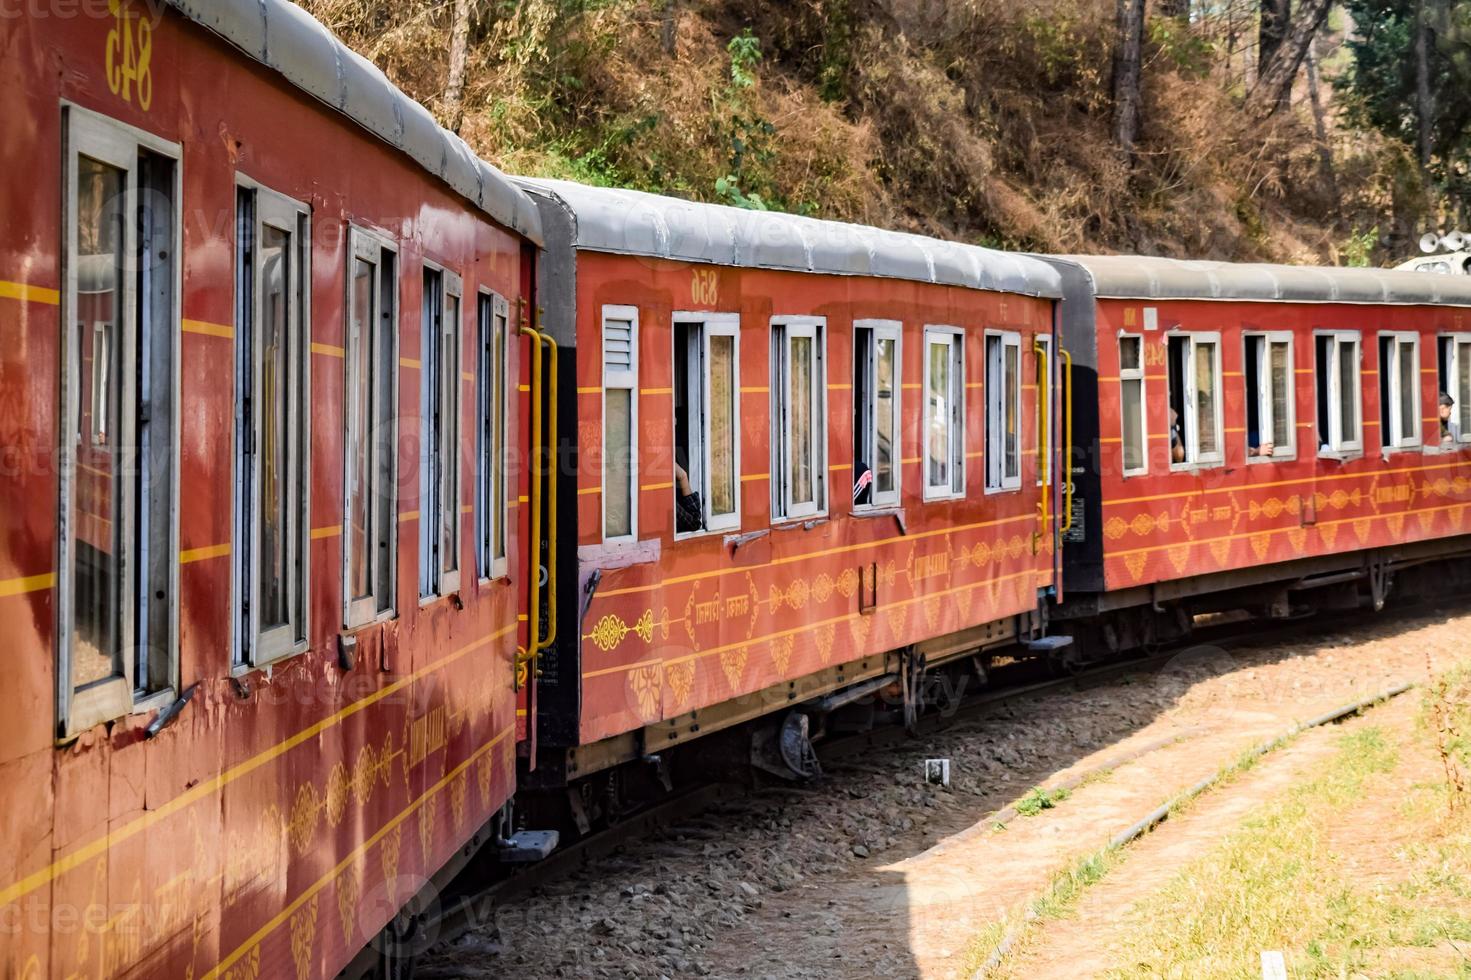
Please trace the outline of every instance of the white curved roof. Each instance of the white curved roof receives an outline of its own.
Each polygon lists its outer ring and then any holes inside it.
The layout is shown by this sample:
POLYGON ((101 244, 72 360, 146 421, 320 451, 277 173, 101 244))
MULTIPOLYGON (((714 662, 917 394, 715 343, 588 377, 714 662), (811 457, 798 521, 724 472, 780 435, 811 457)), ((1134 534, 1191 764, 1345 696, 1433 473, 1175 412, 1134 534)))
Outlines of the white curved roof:
POLYGON ((559 202, 573 218, 572 248, 732 266, 840 275, 885 277, 1060 299, 1060 276, 1050 265, 1032 257, 864 226, 682 200, 629 190, 601 188, 560 180, 516 178, 527 189, 559 202))
POLYGON ((213 32, 256 61, 280 73, 296 87, 322 101, 408 155, 502 225, 541 245, 541 225, 535 204, 500 171, 477 158, 460 138, 439 126, 429 111, 391 84, 379 69, 344 45, 322 24, 288 0, 168 0, 183 16, 213 32))
POLYGON ((1452 276, 1393 270, 1235 263, 1115 255, 1106 256, 1060 256, 1056 258, 1080 265, 1091 277, 1097 297, 1164 300, 1187 299, 1323 303, 1471 306, 1471 276, 1452 276))

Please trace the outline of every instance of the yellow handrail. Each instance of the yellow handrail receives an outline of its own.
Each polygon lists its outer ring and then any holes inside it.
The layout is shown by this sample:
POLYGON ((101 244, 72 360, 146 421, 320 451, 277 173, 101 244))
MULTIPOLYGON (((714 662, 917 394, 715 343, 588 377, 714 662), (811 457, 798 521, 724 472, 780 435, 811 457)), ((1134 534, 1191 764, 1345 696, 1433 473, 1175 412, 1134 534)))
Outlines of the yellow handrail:
MULTIPOLYGON (((1052 385, 1048 382, 1039 393, 1041 412, 1039 439, 1040 447, 1039 464, 1044 467, 1045 477, 1042 483, 1043 491, 1039 508, 1040 529, 1033 534, 1033 555, 1038 553, 1040 540, 1047 531, 1049 520, 1049 502, 1051 494, 1053 464, 1051 457, 1050 406, 1052 385)), ((1050 366, 1046 348, 1039 342, 1034 342, 1034 351, 1038 358, 1039 376, 1050 381, 1050 366)))
POLYGON ((530 570, 530 600, 528 608, 528 643, 526 647, 518 647, 515 676, 519 688, 522 667, 534 661, 542 648, 540 604, 541 600, 540 561, 542 463, 540 449, 542 431, 541 334, 534 328, 523 323, 517 332, 532 338, 530 399, 531 409, 531 451, 533 455, 530 492, 531 522, 530 541, 527 548, 530 570))
POLYGON ((1075 487, 1073 476, 1073 407, 1074 399, 1073 376, 1073 364, 1070 352, 1064 349, 1059 349, 1065 365, 1065 386, 1066 390, 1064 456, 1060 462, 1064 465, 1065 512, 1060 533, 1065 534, 1073 527, 1073 507, 1075 487))
POLYGON ((547 607, 548 633, 541 643, 541 649, 549 649, 557 636, 557 609, 556 590, 557 586, 558 530, 559 437, 558 428, 558 345, 550 335, 539 329, 541 310, 538 310, 536 330, 551 352, 548 370, 549 417, 547 442, 551 453, 551 476, 548 488, 548 566, 547 607))

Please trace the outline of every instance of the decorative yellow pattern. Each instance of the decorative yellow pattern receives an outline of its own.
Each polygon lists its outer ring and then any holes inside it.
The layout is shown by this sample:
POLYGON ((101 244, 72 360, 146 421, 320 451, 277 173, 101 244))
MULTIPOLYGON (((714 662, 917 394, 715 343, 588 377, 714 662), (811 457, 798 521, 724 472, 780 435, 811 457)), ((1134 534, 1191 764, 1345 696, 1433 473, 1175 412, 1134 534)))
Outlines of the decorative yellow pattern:
POLYGON ((362 884, 362 869, 358 861, 353 861, 337 875, 334 885, 343 937, 344 945, 349 948, 354 948, 353 936, 357 926, 357 913, 362 884))
POLYGON ((477 786, 479 791, 482 807, 490 807, 490 792, 493 764, 491 757, 488 753, 483 755, 477 760, 476 769, 477 786))
POLYGON ((1397 539, 1402 538, 1404 528, 1405 516, 1402 512, 1388 516, 1387 520, 1387 524, 1393 536, 1397 539))
POLYGON ((1434 512, 1421 510, 1417 512, 1415 516, 1420 527, 1422 534, 1429 534, 1433 526, 1436 516, 1434 512))
POLYGON ((597 648, 607 653, 620 643, 631 633, 636 633, 645 644, 653 641, 653 609, 644 609, 643 615, 631 626, 614 612, 610 612, 597 622, 590 633, 584 634, 584 638, 596 644, 597 648))
POLYGON ((775 638, 770 645, 770 650, 773 663, 779 676, 785 677, 790 661, 794 645, 794 637, 790 634, 775 638))
POLYGON ((858 574, 854 568, 848 567, 841 572, 837 581, 837 587, 840 594, 847 598, 851 598, 857 590, 858 582, 858 574))
POLYGON ((1132 581, 1137 582, 1140 580, 1147 561, 1147 554, 1140 552, 1135 552, 1125 556, 1125 564, 1132 577, 1132 581))
POLYGON ((397 824, 380 841, 380 858, 384 877, 385 891, 390 904, 396 905, 400 897, 396 896, 397 873, 402 835, 402 824, 397 824))
POLYGON ((462 828, 466 814, 466 807, 468 791, 468 771, 461 771, 457 777, 450 783, 450 801, 453 824, 456 832, 462 828))
POLYGON ((1166 549, 1166 555, 1177 574, 1184 575, 1190 565, 1190 558, 1191 550, 1189 544, 1178 544, 1166 549))
POLYGON ((1269 550, 1271 537, 1269 533, 1254 533, 1250 535, 1249 539, 1252 550, 1258 561, 1264 560, 1269 550))
POLYGON ((748 657, 747 647, 734 648, 720 652, 720 661, 723 672, 733 693, 739 693, 748 657))
POLYGON ((664 675, 671 697, 671 707, 674 713, 680 713, 687 703, 692 689, 696 666, 692 659, 667 665, 664 675))
POLYGON ((859 615, 848 620, 849 629, 855 649, 861 649, 866 645, 873 621, 873 617, 868 615, 859 615))
POLYGON ((789 584, 785 594, 786 601, 794 611, 806 607, 810 593, 809 587, 805 579, 798 578, 789 584))
POLYGON ((834 584, 832 579, 826 572, 822 572, 817 578, 814 583, 813 592, 813 596, 818 603, 825 603, 832 595, 834 588, 834 584))
POLYGON ((259 943, 255 943, 251 948, 248 954, 228 969, 223 976, 223 980, 259 980, 261 973, 261 952, 259 943))
POLYGON ((941 597, 932 595, 923 600, 922 605, 928 630, 933 634, 937 627, 941 609, 941 597))
POLYGON ((816 630, 815 639, 820 661, 824 666, 829 663, 831 656, 836 633, 836 623, 827 623, 816 630))
POLYGON ((317 929, 319 895, 314 895, 309 902, 292 915, 290 922, 290 930, 292 955, 298 980, 306 980, 310 977, 317 929))
POLYGON ((1331 549, 1335 547, 1337 537, 1340 525, 1334 524, 1322 524, 1317 526, 1323 544, 1326 548, 1331 549))
POLYGON ((1305 528, 1299 527, 1288 529, 1287 535, 1294 554, 1302 554, 1306 544, 1307 536, 1307 532, 1305 528))
POLYGON ((298 854, 304 852, 316 830, 322 806, 313 783, 307 781, 299 787, 292 807, 287 829, 290 842, 294 851, 298 854))
POLYGON ((957 608, 962 623, 969 623, 969 619, 973 602, 974 590, 970 588, 962 588, 953 594, 953 600, 957 608))
POLYGON ((909 609, 908 605, 893 605, 884 610, 893 640, 897 643, 901 642, 907 624, 909 609))
POLYGON ((656 663, 638 667, 628 672, 627 681, 632 701, 640 718, 646 723, 657 720, 660 713, 663 672, 661 664, 656 663))
POLYGON ((421 852, 426 867, 433 867, 433 855, 435 823, 437 816, 438 795, 427 797, 418 811, 418 827, 421 845, 421 852))
POLYGON ((1232 541, 1230 539, 1212 540, 1208 547, 1211 554, 1218 568, 1226 566, 1230 554, 1232 541))
POLYGON ((1351 525, 1355 536, 1360 545, 1366 545, 1369 539, 1372 526, 1372 521, 1368 518, 1355 520, 1351 525))
POLYGON ((351 791, 346 767, 339 761, 333 767, 328 776, 325 794, 325 811, 329 826, 334 828, 338 826, 344 813, 351 791))

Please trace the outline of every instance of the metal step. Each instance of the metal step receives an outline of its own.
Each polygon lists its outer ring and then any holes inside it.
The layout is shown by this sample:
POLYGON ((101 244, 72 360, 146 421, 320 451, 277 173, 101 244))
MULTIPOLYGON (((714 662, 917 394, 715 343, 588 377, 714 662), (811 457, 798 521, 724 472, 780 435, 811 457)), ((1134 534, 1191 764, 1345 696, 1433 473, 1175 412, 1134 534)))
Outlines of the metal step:
POLYGON ((499 846, 499 857, 504 863, 523 864, 536 863, 548 857, 559 844, 559 831, 521 831, 514 834, 499 846))
POLYGON ((1030 653, 1050 653, 1072 645, 1074 639, 1070 636, 1053 635, 1023 641, 1023 645, 1030 653))

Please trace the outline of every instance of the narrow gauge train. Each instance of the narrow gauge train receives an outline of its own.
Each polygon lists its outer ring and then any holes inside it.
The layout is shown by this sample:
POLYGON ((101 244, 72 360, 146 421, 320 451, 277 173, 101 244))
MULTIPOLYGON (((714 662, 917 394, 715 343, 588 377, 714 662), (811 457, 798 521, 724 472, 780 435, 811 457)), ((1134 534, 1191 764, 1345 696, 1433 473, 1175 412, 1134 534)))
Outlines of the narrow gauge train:
POLYGON ((513 385, 529 383, 516 351, 550 344, 517 316, 531 292, 540 224, 532 201, 295 6, 278 0, 231 3, 103 4, 0 19, 6 138, 0 142, 0 325, 0 617, 8 655, 0 686, 0 974, 11 977, 146 975, 233 977, 331 976, 396 915, 399 905, 486 829, 515 788, 514 661, 530 630, 517 620, 528 598, 510 563, 523 551, 525 478, 505 461, 527 436, 513 385))
POLYGON ((1071 412, 1078 451, 1072 460, 1072 519, 1064 536, 1063 597, 1052 615, 1079 640, 1064 653, 1075 662, 1184 636, 1197 614, 1237 609, 1277 618, 1368 603, 1381 606, 1396 576, 1416 576, 1415 589, 1448 577, 1466 581, 1471 540, 1471 279, 1370 269, 1308 268, 1111 256, 1052 259, 1065 280, 1061 335, 1077 369, 1071 412))

